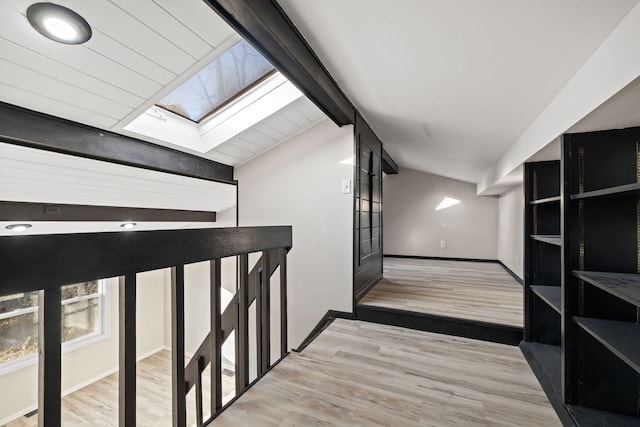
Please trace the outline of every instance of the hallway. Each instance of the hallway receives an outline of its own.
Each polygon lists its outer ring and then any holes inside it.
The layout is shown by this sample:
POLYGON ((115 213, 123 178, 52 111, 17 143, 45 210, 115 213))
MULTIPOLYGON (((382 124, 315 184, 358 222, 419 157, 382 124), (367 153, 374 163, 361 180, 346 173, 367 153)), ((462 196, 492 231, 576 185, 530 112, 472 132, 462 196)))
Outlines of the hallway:
POLYGON ((364 322, 337 319, 302 353, 290 355, 214 421, 213 425, 228 426, 253 425, 267 426, 322 425, 366 426, 375 425, 429 426, 474 425, 511 426, 561 426, 560 422, 525 360, 517 347, 447 336, 364 322))

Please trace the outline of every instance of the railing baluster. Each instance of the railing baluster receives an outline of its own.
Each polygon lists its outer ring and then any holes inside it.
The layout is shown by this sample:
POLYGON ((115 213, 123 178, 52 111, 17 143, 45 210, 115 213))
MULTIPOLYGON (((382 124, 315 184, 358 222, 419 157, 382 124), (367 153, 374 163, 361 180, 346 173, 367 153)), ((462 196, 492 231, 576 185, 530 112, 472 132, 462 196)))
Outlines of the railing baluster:
POLYGON ((279 249, 280 287, 280 313, 281 317, 280 321, 281 331, 281 358, 288 352, 288 338, 287 333, 288 329, 287 324, 287 250, 283 248, 279 249))
POLYGON ((196 382, 195 386, 196 390, 196 426, 201 427, 204 425, 203 420, 203 394, 202 373, 205 368, 205 363, 204 356, 200 356, 197 361, 198 365, 198 374, 196 378, 196 382))
POLYGON ((222 343, 221 316, 221 259, 215 259, 210 262, 211 269, 210 292, 211 296, 210 307, 210 352, 211 368, 210 366, 211 378, 211 411, 212 415, 222 407, 222 343))
POLYGON ((236 394, 238 394, 249 384, 249 346, 248 323, 249 318, 248 313, 248 296, 249 290, 248 275, 248 254, 243 254, 239 256, 239 277, 238 298, 238 320, 235 332, 236 342, 236 363, 235 367, 236 385, 236 394))
POLYGON ((136 273, 119 277, 119 409, 119 426, 136 426, 136 286, 136 273))
POLYGON ((263 348, 264 350, 263 342, 264 336, 262 332, 263 328, 262 322, 264 317, 262 316, 263 306, 264 292, 262 278, 262 272, 263 266, 260 259, 257 264, 259 268, 253 278, 252 283, 255 289, 255 301, 254 305, 255 309, 255 318, 256 332, 255 336, 256 340, 256 367, 257 377, 260 378, 263 373, 263 348))
POLYGON ((42 427, 52 427, 61 425, 61 306, 61 287, 56 287, 39 291, 38 296, 38 313, 39 317, 38 336, 39 355, 38 376, 38 425, 42 427))
POLYGON ((186 395, 185 372, 184 317, 184 265, 171 267, 171 289, 172 293, 171 306, 172 346, 172 405, 173 411, 172 418, 174 427, 186 427, 186 395))
POLYGON ((260 283, 262 287, 262 307, 261 311, 262 317, 261 321, 262 341, 262 349, 261 353, 262 357, 261 361, 262 367, 262 373, 266 372, 270 364, 270 343, 271 339, 270 330, 270 278, 269 270, 270 260, 270 251, 266 250, 262 254, 262 271, 260 277, 260 283))

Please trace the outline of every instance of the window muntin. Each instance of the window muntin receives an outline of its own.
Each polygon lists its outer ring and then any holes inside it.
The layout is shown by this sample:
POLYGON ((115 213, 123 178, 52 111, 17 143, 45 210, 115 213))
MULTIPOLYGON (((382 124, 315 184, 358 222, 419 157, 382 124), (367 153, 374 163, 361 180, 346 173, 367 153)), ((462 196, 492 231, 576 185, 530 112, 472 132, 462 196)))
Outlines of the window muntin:
POLYGON ((244 40, 242 40, 223 53, 207 66, 160 101, 157 106, 173 112, 194 122, 199 122, 204 118, 247 91, 268 76, 275 72, 275 68, 251 46, 244 40))
MULTIPOLYGON (((0 298, 0 366, 13 362, 37 353, 38 347, 38 296, 37 292, 10 295, 0 298)), ((63 286, 61 290, 62 296, 61 306, 62 327, 61 336, 63 344, 102 334, 104 327, 102 317, 106 287, 103 281, 92 281, 78 284, 63 286)))

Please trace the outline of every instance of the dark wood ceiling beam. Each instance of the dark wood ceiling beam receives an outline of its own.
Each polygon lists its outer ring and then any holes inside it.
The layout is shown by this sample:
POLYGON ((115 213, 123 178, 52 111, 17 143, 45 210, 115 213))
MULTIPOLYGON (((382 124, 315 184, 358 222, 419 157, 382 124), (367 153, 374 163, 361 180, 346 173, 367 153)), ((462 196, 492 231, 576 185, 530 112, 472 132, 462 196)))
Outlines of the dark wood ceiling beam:
POLYGON ((275 0, 204 0, 232 27, 247 40, 267 59, 338 125, 355 124, 355 108, 345 95, 292 22, 275 0))
POLYGON ((135 167, 206 180, 233 184, 233 167, 220 163, 137 139, 95 128, 5 103, 0 103, 0 142, 30 147, 135 167))
POLYGON ((387 152, 387 151, 383 149, 382 152, 382 169, 385 174, 398 174, 398 166, 394 160, 392 158, 387 152))
POLYGON ((28 222, 33 221, 73 221, 77 222, 94 221, 135 222, 216 222, 216 212, 205 211, 123 207, 36 203, 0 201, 0 221, 28 222))

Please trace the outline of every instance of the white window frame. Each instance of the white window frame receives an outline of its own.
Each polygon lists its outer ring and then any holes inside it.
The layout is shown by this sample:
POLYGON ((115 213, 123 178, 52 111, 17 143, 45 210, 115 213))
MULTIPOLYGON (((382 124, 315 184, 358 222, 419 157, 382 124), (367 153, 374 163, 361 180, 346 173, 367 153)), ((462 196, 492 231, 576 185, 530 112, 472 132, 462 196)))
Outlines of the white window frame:
MULTIPOLYGON (((62 344, 62 354, 87 346, 110 337, 109 307, 109 286, 106 279, 101 279, 96 282, 98 282, 98 293, 71 298, 61 301, 62 306, 81 301, 92 299, 98 299, 98 318, 100 321, 97 331, 69 341, 62 344)), ((19 370, 32 365, 37 364, 38 358, 37 351, 35 352, 7 362, 0 363, 0 376, 19 370)), ((0 314, 0 320, 18 316, 39 311, 37 306, 14 310, 10 312, 0 314)))

